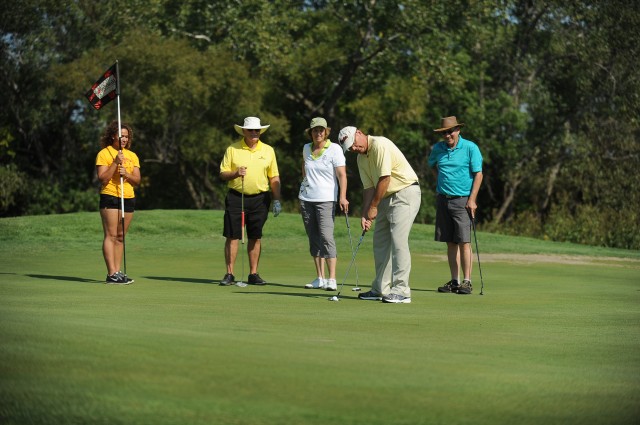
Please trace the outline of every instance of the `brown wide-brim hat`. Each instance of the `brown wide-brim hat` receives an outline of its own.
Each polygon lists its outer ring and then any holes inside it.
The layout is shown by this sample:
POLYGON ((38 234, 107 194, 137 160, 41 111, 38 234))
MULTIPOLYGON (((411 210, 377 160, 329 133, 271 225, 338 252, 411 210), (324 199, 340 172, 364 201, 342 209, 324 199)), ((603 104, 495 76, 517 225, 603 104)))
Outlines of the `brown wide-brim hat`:
POLYGON ((455 127, 460 127, 464 126, 464 123, 459 123, 457 122, 457 118, 455 116, 452 116, 443 118, 442 117, 441 128, 435 129, 434 132, 443 132, 455 127))

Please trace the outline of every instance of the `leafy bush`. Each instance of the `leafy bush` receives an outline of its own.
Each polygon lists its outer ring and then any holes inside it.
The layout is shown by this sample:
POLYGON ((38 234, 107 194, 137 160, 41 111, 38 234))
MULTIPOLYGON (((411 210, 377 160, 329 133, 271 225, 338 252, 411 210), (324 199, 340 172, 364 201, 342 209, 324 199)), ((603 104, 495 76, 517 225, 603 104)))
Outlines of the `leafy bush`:
POLYGON ((597 246, 613 247, 629 249, 640 249, 640 218, 638 212, 632 208, 620 210, 592 205, 579 205, 573 215, 565 209, 556 208, 552 210, 544 226, 545 235, 554 240, 572 242, 597 246))
POLYGON ((482 225, 483 230, 495 233, 542 238, 544 234, 542 228, 542 224, 538 215, 530 211, 526 211, 510 217, 506 222, 497 224, 492 222, 488 223, 482 225))
POLYGON ((640 249, 640 216, 636 210, 632 209, 618 210, 608 207, 602 207, 594 205, 579 205, 573 214, 567 207, 554 207, 543 222, 537 214, 530 211, 526 211, 512 217, 503 223, 487 223, 482 226, 483 231, 520 236, 526 236, 561 242, 570 242, 588 245, 628 249, 640 249))
POLYGON ((33 180, 25 185, 25 189, 21 196, 24 200, 19 204, 24 206, 24 210, 16 212, 20 215, 31 215, 52 214, 87 211, 97 211, 99 204, 99 193, 94 189, 84 190, 70 189, 66 190, 56 183, 52 185, 45 181, 39 180, 33 180))
POLYGON ((13 164, 0 166, 0 216, 12 215, 11 212, 15 207, 25 184, 26 178, 25 174, 19 171, 17 167, 13 164))

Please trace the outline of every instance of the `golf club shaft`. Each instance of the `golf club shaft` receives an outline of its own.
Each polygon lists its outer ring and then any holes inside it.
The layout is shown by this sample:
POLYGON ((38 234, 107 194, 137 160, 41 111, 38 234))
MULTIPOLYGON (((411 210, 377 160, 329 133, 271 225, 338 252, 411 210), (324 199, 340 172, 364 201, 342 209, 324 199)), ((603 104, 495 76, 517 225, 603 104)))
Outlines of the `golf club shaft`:
POLYGON ((242 275, 241 282, 244 275, 245 270, 244 265, 244 259, 245 251, 244 253, 245 233, 245 222, 244 199, 244 176, 242 176, 242 182, 241 205, 241 237, 243 248, 241 251, 242 265, 242 275))
MULTIPOLYGON (((353 245, 352 236, 347 211, 345 211, 345 216, 348 232, 351 250, 353 255, 354 246, 353 248, 353 245)), ((355 265, 356 279, 356 288, 358 288, 359 284, 359 278, 357 264, 355 265)))
POLYGON ((343 281, 340 290, 336 296, 339 296, 343 288, 344 284, 348 277, 351 268, 354 263, 357 253, 365 235, 367 229, 363 229, 363 231, 356 247, 354 253, 353 251, 352 259, 347 270, 343 281))
POLYGON ((480 295, 483 295, 483 286, 484 288, 483 279, 481 266, 480 259, 478 245, 476 233, 475 219, 476 218, 472 216, 471 218, 473 229, 477 257, 478 261, 478 265, 481 281, 481 290, 480 295))

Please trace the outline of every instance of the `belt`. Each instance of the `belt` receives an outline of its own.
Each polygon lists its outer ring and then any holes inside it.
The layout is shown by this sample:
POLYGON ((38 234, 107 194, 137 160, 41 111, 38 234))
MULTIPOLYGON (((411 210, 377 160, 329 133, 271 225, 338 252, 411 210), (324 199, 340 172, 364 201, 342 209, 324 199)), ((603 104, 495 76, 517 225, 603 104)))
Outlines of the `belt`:
POLYGON ((402 190, 406 189, 412 186, 419 186, 419 182, 417 181, 411 184, 411 185, 406 187, 400 190, 402 190))
POLYGON ((443 194, 439 193, 438 195, 447 199, 456 199, 464 197, 467 197, 465 196, 455 196, 443 194))
MULTIPOLYGON (((268 192, 261 192, 257 194, 244 194, 244 198, 245 197, 250 198, 259 196, 263 195, 268 192)), ((243 194, 240 192, 233 189, 229 189, 229 192, 237 196, 242 196, 243 194)))

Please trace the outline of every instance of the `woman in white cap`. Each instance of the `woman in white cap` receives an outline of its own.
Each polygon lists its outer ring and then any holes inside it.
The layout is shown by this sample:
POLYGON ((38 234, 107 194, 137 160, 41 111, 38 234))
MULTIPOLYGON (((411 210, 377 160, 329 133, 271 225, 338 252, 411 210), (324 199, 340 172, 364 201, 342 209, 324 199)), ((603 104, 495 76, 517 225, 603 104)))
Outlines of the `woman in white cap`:
POLYGON ((309 239, 310 253, 314 260, 317 278, 304 287, 308 289, 325 289, 329 291, 337 291, 336 275, 337 253, 334 237, 334 222, 337 203, 343 213, 348 213, 349 202, 346 197, 347 182, 344 153, 340 145, 332 143, 328 138, 330 131, 325 118, 317 117, 312 119, 306 133, 313 141, 304 145, 303 152, 302 181, 299 194, 300 207, 305 229, 309 239), (325 263, 328 267, 329 277, 325 276, 325 263))
POLYGON ((243 236, 242 216, 244 216, 248 241, 247 248, 250 270, 247 280, 248 284, 263 285, 267 283, 257 274, 261 249, 262 230, 267 219, 272 196, 274 198, 273 213, 275 218, 281 213, 280 194, 280 179, 274 148, 260 141, 260 135, 268 129, 269 125, 262 125, 258 117, 246 117, 243 125, 234 125, 235 131, 244 137, 227 148, 220 169, 220 177, 227 182, 229 190, 225 200, 224 224, 226 273, 219 284, 223 286, 235 285, 234 266, 238 250, 238 242, 243 236))

